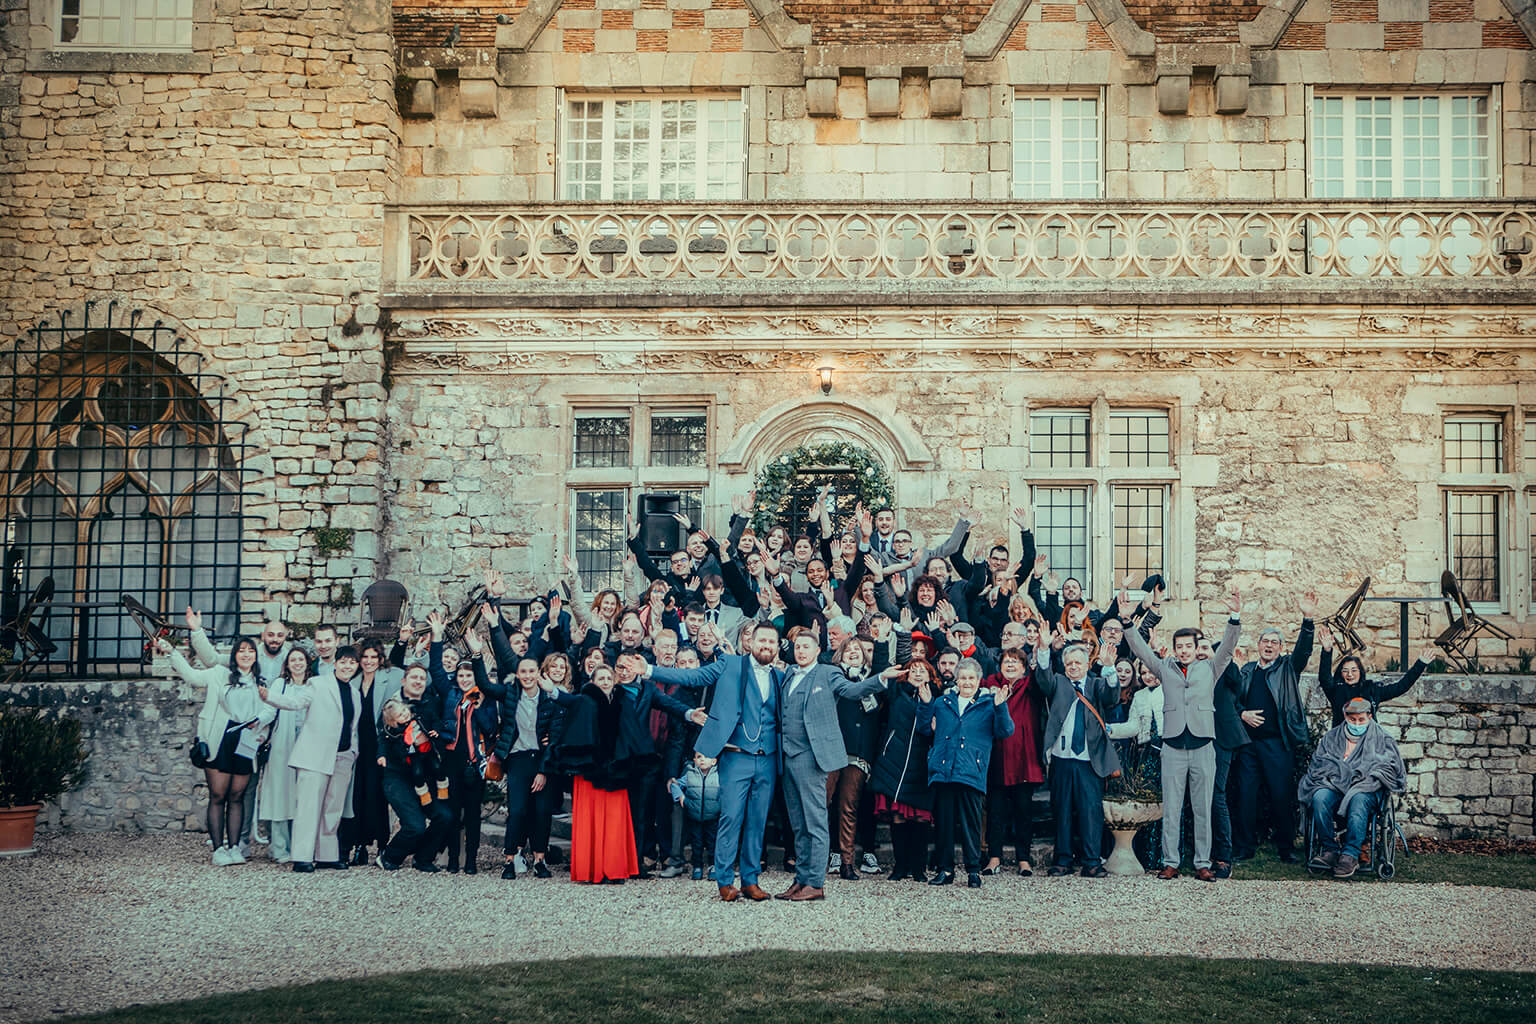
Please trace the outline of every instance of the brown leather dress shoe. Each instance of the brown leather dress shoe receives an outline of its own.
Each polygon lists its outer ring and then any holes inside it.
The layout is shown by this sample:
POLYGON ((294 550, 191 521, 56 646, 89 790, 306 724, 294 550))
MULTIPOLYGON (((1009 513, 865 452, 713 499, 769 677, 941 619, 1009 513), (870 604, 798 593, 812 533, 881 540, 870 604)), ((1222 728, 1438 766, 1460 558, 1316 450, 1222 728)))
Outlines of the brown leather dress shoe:
POLYGON ((1212 882, 1216 881, 1216 876, 1211 868, 1199 868, 1195 873, 1195 878, 1201 881, 1208 882, 1212 882))
POLYGON ((793 895, 787 898, 791 901, 800 902, 820 900, 824 899, 824 889, 805 886, 801 886, 793 895))
POLYGON ((756 883, 741 887, 740 893, 754 901, 765 901, 772 897, 758 885, 756 883))
POLYGON ((739 899, 741 895, 741 890, 732 885, 724 885, 719 887, 720 899, 723 902, 733 902, 739 899))
POLYGON ((1157 877, 1162 880, 1168 880, 1177 878, 1179 874, 1177 867, 1165 867, 1158 873, 1157 877))
POLYGON ((805 888, 802 884, 795 882, 788 888, 773 898, 780 900, 789 900, 794 898, 801 890, 805 888))

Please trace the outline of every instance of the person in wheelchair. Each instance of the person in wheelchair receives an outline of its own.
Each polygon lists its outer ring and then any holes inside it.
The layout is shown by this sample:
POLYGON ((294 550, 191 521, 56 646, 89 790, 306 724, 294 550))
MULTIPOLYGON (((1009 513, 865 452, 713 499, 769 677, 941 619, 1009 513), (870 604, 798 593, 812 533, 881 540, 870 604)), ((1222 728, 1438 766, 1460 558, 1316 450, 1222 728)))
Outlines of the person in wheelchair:
POLYGON ((1301 805, 1309 811, 1315 853, 1309 867, 1315 870, 1331 870, 1335 878, 1349 878, 1356 873, 1362 848, 1371 824, 1391 795, 1405 792, 1407 772, 1395 742, 1372 718, 1370 701, 1357 696, 1344 706, 1344 722, 1330 730, 1316 746, 1308 771, 1297 788, 1301 805), (1335 818, 1344 821, 1343 842, 1338 837, 1335 818))

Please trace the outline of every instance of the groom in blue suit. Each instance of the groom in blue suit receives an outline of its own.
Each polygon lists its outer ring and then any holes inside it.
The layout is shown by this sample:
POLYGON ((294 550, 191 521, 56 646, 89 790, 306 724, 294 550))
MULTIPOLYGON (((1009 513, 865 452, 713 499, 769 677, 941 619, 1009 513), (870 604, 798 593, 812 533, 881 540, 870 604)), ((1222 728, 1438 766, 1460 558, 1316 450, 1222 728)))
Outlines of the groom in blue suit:
POLYGON ((694 687, 716 686, 709 714, 695 743, 696 761, 704 771, 718 764, 720 783, 720 815, 716 848, 715 875, 722 901, 731 902, 745 896, 757 902, 771 898, 758 884, 766 826, 780 760, 779 692, 786 673, 773 667, 779 652, 779 632, 773 625, 764 623, 752 630, 748 655, 727 655, 700 669, 687 670, 645 665, 642 671, 657 682, 694 687), (741 888, 734 885, 739 855, 741 888))

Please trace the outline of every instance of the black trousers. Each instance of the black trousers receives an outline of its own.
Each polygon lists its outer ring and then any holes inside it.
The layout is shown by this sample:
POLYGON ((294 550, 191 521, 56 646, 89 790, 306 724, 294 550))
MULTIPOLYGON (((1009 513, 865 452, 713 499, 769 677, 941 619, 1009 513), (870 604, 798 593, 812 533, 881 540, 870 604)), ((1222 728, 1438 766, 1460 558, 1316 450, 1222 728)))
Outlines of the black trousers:
POLYGON ((1296 788, 1294 780, 1295 760, 1289 745, 1280 737, 1257 739, 1237 751, 1236 772, 1238 803, 1233 842, 1237 854, 1251 854, 1258 846, 1258 811, 1261 791, 1267 791, 1277 850, 1281 854, 1293 851, 1296 829, 1296 788))
POLYGON ((928 866, 928 838, 929 826, 924 822, 910 821, 890 824, 894 862, 894 871, 913 875, 924 875, 928 866))
POLYGON ((988 857, 1001 860, 1003 847, 1008 834, 1008 825, 1013 824, 1017 856, 1021 862, 1030 862, 1033 837, 1033 797, 1038 785, 1033 782, 1009 786, 994 784, 989 787, 987 794, 986 848, 988 857))
POLYGON ((383 772, 382 783, 385 798, 399 820, 400 826, 381 853, 386 860, 400 865, 408 855, 419 865, 430 864, 445 844, 452 825, 452 814, 446 801, 433 800, 425 806, 421 804, 409 775, 387 769, 383 772))
POLYGON ((983 793, 969 786, 957 783, 934 783, 932 787, 934 802, 935 838, 938 870, 953 872, 955 864, 955 841, 958 835, 967 872, 978 872, 981 867, 981 844, 983 793))
POLYGON ((642 776, 634 780, 628 791, 636 851, 642 867, 646 855, 648 835, 654 831, 651 825, 651 813, 655 800, 656 791, 661 781, 661 767, 657 766, 649 770, 642 776))
MULTIPOLYGON (((550 822, 550 815, 544 812, 549 805, 546 792, 533 793, 531 787, 538 773, 542 756, 538 749, 510 754, 502 763, 507 789, 507 817, 503 851, 509 857, 520 847, 526 845, 530 853, 547 853, 550 822)), ((547 778, 545 790, 551 789, 547 778)))
POLYGON ((480 847, 483 801, 485 782, 477 765, 461 760, 449 765, 451 827, 447 845, 449 865, 456 866, 460 861, 460 846, 462 838, 465 864, 474 864, 480 847))
POLYGON ((1101 841, 1103 829, 1103 781, 1088 761, 1068 758, 1052 758, 1049 780, 1053 810, 1056 822, 1055 863, 1065 868, 1072 864, 1075 839, 1081 852, 1083 867, 1095 867, 1101 863, 1101 841))
MULTIPOLYGON (((655 845, 658 850, 658 862, 665 862, 681 851, 672 850, 673 810, 681 814, 681 810, 672 799, 664 783, 665 780, 659 772, 657 784, 652 788, 645 839, 648 846, 655 845)), ((637 856, 641 852, 637 846, 637 856)))

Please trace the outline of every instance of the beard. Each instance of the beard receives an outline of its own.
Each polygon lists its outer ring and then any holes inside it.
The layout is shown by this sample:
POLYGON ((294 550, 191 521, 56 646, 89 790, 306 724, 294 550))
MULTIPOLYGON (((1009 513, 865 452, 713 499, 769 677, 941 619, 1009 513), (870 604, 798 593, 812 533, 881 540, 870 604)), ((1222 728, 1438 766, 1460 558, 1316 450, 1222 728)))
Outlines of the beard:
POLYGON ((764 651, 753 649, 753 657, 757 664, 767 667, 772 664, 776 657, 775 652, 770 651, 766 653, 766 657, 764 651))
POLYGON ((274 656, 280 653, 286 641, 278 640, 275 644, 270 641, 263 641, 263 645, 267 654, 274 656))

